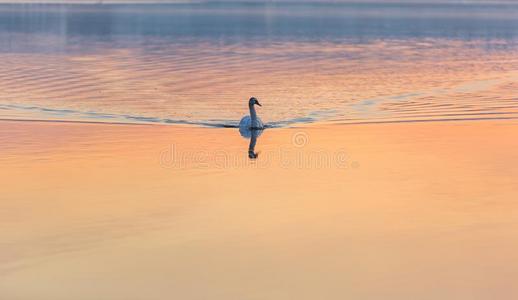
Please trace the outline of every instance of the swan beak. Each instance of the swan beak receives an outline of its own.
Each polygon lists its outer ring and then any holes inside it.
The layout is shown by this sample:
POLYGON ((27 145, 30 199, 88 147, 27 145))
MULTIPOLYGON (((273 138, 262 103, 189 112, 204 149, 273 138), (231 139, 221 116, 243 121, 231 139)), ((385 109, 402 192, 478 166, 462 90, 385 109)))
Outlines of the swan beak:
POLYGON ((262 106, 257 100, 256 103, 257 105, 262 107, 262 106))

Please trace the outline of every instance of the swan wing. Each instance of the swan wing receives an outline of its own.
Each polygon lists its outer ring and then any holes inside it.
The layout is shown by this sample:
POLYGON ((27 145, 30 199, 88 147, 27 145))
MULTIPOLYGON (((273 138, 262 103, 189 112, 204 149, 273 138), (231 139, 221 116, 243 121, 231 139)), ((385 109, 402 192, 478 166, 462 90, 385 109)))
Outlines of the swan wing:
POLYGON ((239 124, 239 127, 242 128, 247 128, 247 129, 251 127, 251 120, 250 116, 246 116, 242 118, 239 124))

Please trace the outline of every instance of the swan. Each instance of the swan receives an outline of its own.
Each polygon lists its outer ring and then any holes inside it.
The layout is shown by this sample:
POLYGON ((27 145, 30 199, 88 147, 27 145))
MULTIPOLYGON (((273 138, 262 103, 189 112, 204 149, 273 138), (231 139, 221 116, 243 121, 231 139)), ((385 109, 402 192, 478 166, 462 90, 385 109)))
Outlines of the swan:
POLYGON ((255 97, 253 97, 249 99, 249 107, 250 115, 248 116, 244 116, 241 120, 239 124, 240 131, 243 130, 260 129, 264 129, 264 127, 263 123, 260 118, 257 117, 257 113, 256 113, 254 105, 262 106, 255 97))

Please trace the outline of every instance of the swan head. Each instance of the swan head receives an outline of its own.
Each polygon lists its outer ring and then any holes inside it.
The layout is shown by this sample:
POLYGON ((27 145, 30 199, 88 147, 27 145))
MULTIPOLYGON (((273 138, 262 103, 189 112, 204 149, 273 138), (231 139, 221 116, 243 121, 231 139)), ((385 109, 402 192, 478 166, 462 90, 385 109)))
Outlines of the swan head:
POLYGON ((255 97, 253 97, 249 99, 249 107, 252 107, 254 105, 262 106, 255 97))

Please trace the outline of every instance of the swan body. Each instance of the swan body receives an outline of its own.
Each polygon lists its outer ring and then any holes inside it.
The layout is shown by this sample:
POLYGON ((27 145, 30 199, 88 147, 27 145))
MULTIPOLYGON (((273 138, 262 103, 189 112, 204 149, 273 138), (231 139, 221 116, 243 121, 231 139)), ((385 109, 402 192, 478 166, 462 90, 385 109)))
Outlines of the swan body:
POLYGON ((264 125, 260 118, 257 117, 257 114, 255 110, 255 105, 261 106, 261 105, 256 98, 252 97, 249 101, 249 105, 250 115, 248 116, 244 116, 241 120, 239 124, 240 132, 243 128, 243 130, 260 129, 264 129, 264 125))
POLYGON ((258 118, 254 120, 249 116, 244 116, 241 120, 239 124, 240 129, 241 128, 250 129, 263 129, 264 127, 264 125, 262 121, 258 118))

